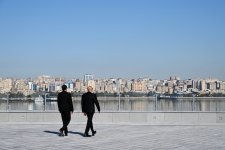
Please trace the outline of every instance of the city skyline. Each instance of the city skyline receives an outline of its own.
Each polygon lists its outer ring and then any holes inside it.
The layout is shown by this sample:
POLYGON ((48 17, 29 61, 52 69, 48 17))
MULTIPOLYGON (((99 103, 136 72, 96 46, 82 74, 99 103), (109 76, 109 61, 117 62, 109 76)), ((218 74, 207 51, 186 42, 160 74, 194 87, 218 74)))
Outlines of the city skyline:
POLYGON ((186 78, 181 78, 181 76, 177 75, 171 75, 167 77, 163 78, 153 78, 150 76, 142 76, 130 78, 126 77, 113 76, 105 77, 99 77, 93 74, 87 73, 81 76, 76 76, 76 75, 72 77, 62 76, 56 75, 44 74, 40 74, 36 76, 19 77, 17 76, 0 76, 0 79, 32 79, 32 80, 37 78, 43 76, 54 78, 61 78, 67 80, 67 81, 77 79, 81 80, 85 80, 85 76, 88 75, 89 75, 93 76, 92 80, 96 80, 113 79, 122 79, 127 80, 140 79, 144 79, 159 80, 167 80, 174 77, 179 78, 181 80, 186 80, 190 79, 195 80, 216 80, 225 81, 225 80, 218 78, 210 76, 211 77, 206 77, 186 78))
POLYGON ((180 1, 176 0, 170 1, 137 1, 133 0, 129 1, 80 1, 29 1, 25 0, 17 1, 16 0, 8 1, 0 0, 0 50, 1 54, 0 65, 0 77, 15 77, 20 78, 35 77, 41 74, 48 74, 52 76, 62 76, 68 78, 76 77, 80 78, 87 73, 94 74, 96 78, 108 78, 112 77, 129 79, 143 77, 149 77, 155 79, 166 79, 170 76, 178 76, 184 79, 193 78, 217 78, 221 80, 225 80, 224 60, 225 50, 225 9, 225 1, 202 0, 194 1, 180 1))
POLYGON ((39 76, 34 79, 28 78, 29 79, 24 79, 0 78, 0 94, 8 93, 10 92, 19 94, 22 93, 25 95, 36 94, 36 92, 56 92, 61 91, 61 86, 65 84, 68 88, 67 90, 70 92, 81 92, 81 93, 85 92, 88 86, 93 87, 94 91, 98 93, 109 93, 113 94, 118 93, 127 93, 131 92, 138 93, 149 93, 154 94, 152 93, 163 94, 178 94, 178 95, 182 94, 186 95, 187 93, 190 97, 191 94, 206 95, 218 94, 220 95, 225 94, 225 82, 217 79, 181 79, 180 77, 172 76, 168 79, 164 80, 145 78, 131 79, 114 78, 104 79, 94 79, 94 75, 90 74, 85 74, 83 78, 81 79, 74 78, 69 80, 61 77, 55 77, 44 75, 39 76))

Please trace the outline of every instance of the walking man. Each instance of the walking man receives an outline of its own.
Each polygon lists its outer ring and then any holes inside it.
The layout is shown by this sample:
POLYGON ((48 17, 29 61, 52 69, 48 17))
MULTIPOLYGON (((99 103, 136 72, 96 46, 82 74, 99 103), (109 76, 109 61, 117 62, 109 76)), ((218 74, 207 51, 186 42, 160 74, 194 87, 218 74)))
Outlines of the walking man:
POLYGON ((73 107, 71 94, 67 92, 67 87, 68 86, 64 85, 62 87, 62 93, 61 91, 58 95, 57 101, 58 105, 58 109, 61 114, 62 119, 63 123, 63 125, 61 129, 59 129, 60 134, 58 135, 60 136, 64 136, 65 133, 65 136, 68 136, 68 130, 67 126, 69 125, 71 118, 71 114, 73 113, 74 109, 73 107))
POLYGON ((93 124, 92 119, 95 112, 95 108, 94 104, 95 104, 97 108, 99 113, 100 113, 100 109, 99 102, 98 102, 96 94, 92 93, 93 92, 93 88, 90 86, 88 86, 87 89, 87 93, 83 94, 82 97, 81 103, 82 109, 82 111, 87 118, 86 131, 85 129, 84 137, 88 137, 92 136, 88 134, 88 133, 91 128, 92 134, 93 137, 96 133, 96 132, 93 128, 93 124))

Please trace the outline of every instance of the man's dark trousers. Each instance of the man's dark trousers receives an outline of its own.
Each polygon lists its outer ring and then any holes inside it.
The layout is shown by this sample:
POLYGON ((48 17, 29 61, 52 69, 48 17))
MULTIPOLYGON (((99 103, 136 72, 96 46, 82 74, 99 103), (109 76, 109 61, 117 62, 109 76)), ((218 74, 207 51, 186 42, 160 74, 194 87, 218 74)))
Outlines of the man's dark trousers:
POLYGON ((68 129, 67 126, 69 125, 71 118, 71 112, 69 111, 64 111, 59 113, 61 113, 61 115, 63 123, 63 127, 60 129, 62 130, 66 131, 65 132, 66 135, 68 133, 68 129))
POLYGON ((88 133, 91 128, 92 133, 94 133, 93 125, 92 120, 94 113, 88 113, 87 116, 87 123, 86 127, 85 134, 89 134, 88 133))

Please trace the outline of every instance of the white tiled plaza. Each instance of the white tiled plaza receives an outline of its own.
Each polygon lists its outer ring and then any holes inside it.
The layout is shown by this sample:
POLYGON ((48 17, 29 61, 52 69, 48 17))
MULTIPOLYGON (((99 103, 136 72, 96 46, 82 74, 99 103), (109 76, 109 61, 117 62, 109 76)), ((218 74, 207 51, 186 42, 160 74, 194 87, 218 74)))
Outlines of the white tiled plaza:
POLYGON ((56 149, 64 150, 92 150, 110 150, 108 149, 129 150, 178 150, 225 150, 225 125, 209 125, 205 126, 199 125, 179 125, 126 125, 96 124, 94 125, 97 132, 96 136, 88 138, 82 136, 85 126, 84 124, 71 124, 69 127, 70 132, 68 137, 58 137, 58 129, 62 126, 59 124, 0 124, 0 150, 58 150, 56 149))

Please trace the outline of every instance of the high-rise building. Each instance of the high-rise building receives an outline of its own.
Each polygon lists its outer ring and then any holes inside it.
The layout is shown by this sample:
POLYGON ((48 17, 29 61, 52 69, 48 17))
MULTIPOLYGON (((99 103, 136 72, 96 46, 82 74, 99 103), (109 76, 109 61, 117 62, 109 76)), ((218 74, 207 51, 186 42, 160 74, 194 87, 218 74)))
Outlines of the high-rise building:
POLYGON ((209 82, 205 85, 207 85, 207 89, 213 91, 217 90, 216 89, 216 82, 209 82))
POLYGON ((136 81, 134 81, 132 85, 132 91, 137 92, 144 92, 145 90, 145 88, 143 82, 140 80, 136 81))
POLYGON ((67 86, 67 90, 70 92, 74 91, 74 84, 72 80, 68 81, 65 85, 67 86))
POLYGON ((55 83, 49 83, 48 86, 48 92, 55 92, 56 91, 56 87, 55 83))
POLYGON ((3 88, 3 82, 0 78, 0 92, 2 92, 3 88))
POLYGON ((95 92, 96 88, 96 85, 94 80, 89 80, 88 82, 88 86, 91 86, 95 92))
POLYGON ((28 84, 29 90, 33 91, 33 82, 28 82, 28 84))
POLYGON ((34 91, 37 91, 37 84, 34 83, 32 87, 33 92, 34 91))
POLYGON ((203 79, 200 83, 200 89, 201 91, 205 91, 206 89, 206 81, 204 80, 203 79))
POLYGON ((93 80, 94 78, 95 77, 91 74, 87 74, 85 75, 84 76, 84 82, 83 80, 84 85, 87 85, 89 80, 93 80))
POLYGON ((18 93, 19 92, 26 94, 24 93, 27 92, 29 89, 29 84, 27 84, 25 80, 17 80, 15 83, 15 87, 18 93))
POLYGON ((13 87, 13 80, 11 79, 4 79, 6 80, 2 80, 1 83, 1 89, 2 87, 1 92, 3 93, 10 92, 13 87))
POLYGON ((221 89, 224 90, 225 93, 225 84, 224 80, 221 84, 221 89))
POLYGON ((216 89, 219 90, 221 89, 222 83, 221 81, 216 81, 216 89))
POLYGON ((80 80, 77 79, 75 82, 75 91, 80 92, 81 90, 81 86, 82 82, 81 84, 80 80))

